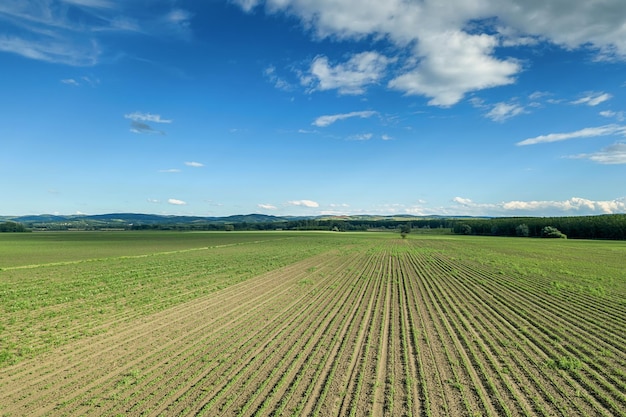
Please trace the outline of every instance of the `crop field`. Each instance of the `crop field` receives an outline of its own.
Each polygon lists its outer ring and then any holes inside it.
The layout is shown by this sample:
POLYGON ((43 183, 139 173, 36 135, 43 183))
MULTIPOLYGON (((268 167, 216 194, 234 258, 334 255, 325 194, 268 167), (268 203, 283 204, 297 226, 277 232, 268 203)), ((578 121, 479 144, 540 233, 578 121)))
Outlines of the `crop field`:
POLYGON ((406 240, 393 233, 279 232, 204 233, 150 232, 77 232, 0 235, 0 416, 179 416, 626 416, 626 242, 616 242, 430 235, 409 235, 406 240))

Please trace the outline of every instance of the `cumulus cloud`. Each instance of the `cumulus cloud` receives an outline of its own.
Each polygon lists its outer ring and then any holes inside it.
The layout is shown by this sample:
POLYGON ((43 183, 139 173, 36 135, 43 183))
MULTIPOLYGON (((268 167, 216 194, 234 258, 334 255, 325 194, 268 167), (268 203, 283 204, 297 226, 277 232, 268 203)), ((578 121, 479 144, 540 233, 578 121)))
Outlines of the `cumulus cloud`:
POLYGON ((626 143, 616 143, 594 153, 581 154, 570 156, 568 158, 579 159, 588 159, 594 162, 607 165, 626 164, 626 143))
POLYGON ((626 211, 626 201, 621 199, 606 201, 595 201, 578 197, 574 197, 564 201, 512 201, 500 204, 503 209, 509 211, 534 211, 550 209, 555 209, 562 212, 583 212, 609 214, 620 213, 626 211))
POLYGON ((602 103, 611 99, 612 95, 608 93, 598 93, 592 92, 587 94, 579 99, 572 102, 572 104, 584 104, 590 106, 596 106, 602 103))
POLYGON ((421 37, 416 48, 416 55, 419 59, 419 65, 414 69, 393 79, 389 83, 389 87, 403 92, 408 95, 423 95, 432 99, 427 104, 446 107, 456 104, 469 92, 515 83, 515 74, 521 71, 521 65, 513 59, 498 59, 492 56, 493 51, 498 44, 497 38, 491 35, 471 35, 458 30, 430 34, 421 37))
POLYGON ((324 56, 319 56, 315 58, 311 64, 309 72, 307 75, 301 77, 302 84, 310 86, 312 91, 337 89, 339 94, 352 95, 364 94, 366 86, 377 83, 382 77, 387 66, 391 60, 388 58, 376 52, 371 51, 369 52, 364 52, 353 55, 347 62, 338 64, 334 66, 330 64, 328 58, 324 56))
MULTIPOLYGON (((232 0, 248 12, 263 4, 268 13, 283 13, 295 17, 318 38, 331 38, 344 40, 377 41, 384 39, 395 47, 402 64, 398 74, 392 76, 388 86, 404 93, 427 96, 431 105, 452 106, 470 92, 514 83, 523 68, 520 63, 506 56, 508 47, 531 46, 540 42, 550 43, 570 50, 580 48, 596 51, 598 59, 626 59, 626 28, 623 23, 626 12, 626 3, 621 0, 606 0, 601 3, 579 0, 546 2, 519 0, 428 0, 416 1, 394 0, 380 1, 340 0, 232 0)), ((350 72, 345 69, 320 60, 321 66, 328 74, 350 72)))
POLYGON ((330 115, 326 115, 318 117, 312 124, 319 127, 325 127, 338 121, 346 119, 355 117, 364 118, 368 118, 378 114, 376 111, 358 111, 349 113, 330 115))
POLYGON ((257 205, 260 209, 269 210, 276 210, 277 208, 276 206, 269 204, 259 204, 257 205))
POLYGON ((500 102, 495 105, 486 115, 486 117, 492 120, 497 122, 501 122, 526 112, 525 108, 519 104, 513 103, 508 103, 500 102))
POLYGON ((515 200, 506 202, 494 203, 477 203, 468 198, 456 197, 452 200, 462 206, 465 213, 470 212, 476 214, 488 214, 498 213, 503 215, 524 214, 531 214, 539 213, 542 215, 579 215, 608 214, 621 213, 626 212, 626 198, 621 198, 613 200, 604 200, 596 201, 578 197, 574 197, 567 200, 557 200, 521 201, 515 200))
POLYGON ((578 138, 587 138, 592 137, 617 135, 626 136, 626 126, 612 124, 598 127, 586 128, 577 131, 566 133, 553 133, 526 139, 517 143, 518 146, 532 145, 541 143, 545 143, 561 141, 578 138))
POLYGON ((169 200, 168 198, 168 203, 172 205, 184 205, 188 204, 184 201, 178 199, 170 198, 169 200))
POLYGON ((296 200, 292 201, 287 202, 289 205, 306 207, 311 208, 315 208, 319 207, 319 203, 309 200, 296 200))
POLYGON ((195 162, 191 161, 193 162, 186 162, 184 163, 186 166, 193 167, 197 168, 202 167, 205 165, 199 162, 195 162))

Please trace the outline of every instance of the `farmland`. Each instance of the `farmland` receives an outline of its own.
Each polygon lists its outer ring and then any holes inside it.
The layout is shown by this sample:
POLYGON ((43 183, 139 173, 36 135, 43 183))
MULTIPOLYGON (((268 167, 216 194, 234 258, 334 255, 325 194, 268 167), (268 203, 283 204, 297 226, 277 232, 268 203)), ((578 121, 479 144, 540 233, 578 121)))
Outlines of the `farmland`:
POLYGON ((413 416, 476 415, 613 416, 626 415, 626 242, 412 235, 405 239, 390 233, 252 232, 248 233, 68 232, 0 236, 0 415, 202 415, 206 416, 335 415, 413 416))

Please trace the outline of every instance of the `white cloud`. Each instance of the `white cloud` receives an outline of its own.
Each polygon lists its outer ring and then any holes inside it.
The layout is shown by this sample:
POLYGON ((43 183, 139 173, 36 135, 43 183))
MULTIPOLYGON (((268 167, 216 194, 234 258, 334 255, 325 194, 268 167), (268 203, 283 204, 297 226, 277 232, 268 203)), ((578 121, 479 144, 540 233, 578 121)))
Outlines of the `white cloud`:
POLYGON ((619 199, 607 201, 595 201, 577 197, 574 197, 564 201, 512 201, 500 204, 502 208, 507 211, 544 211, 548 209, 553 209, 562 212, 577 212, 611 214, 620 213, 626 211, 626 201, 623 199, 619 199))
POLYGON ((392 140, 394 139, 390 136, 386 134, 383 134, 381 137, 381 139, 385 141, 392 140))
POLYGON ((159 204, 160 202, 160 200, 156 199, 147 199, 147 202, 155 204, 159 204))
POLYGON ((610 118, 614 118, 619 121, 623 121, 626 120, 626 114, 622 111, 617 112, 609 110, 605 110, 607 111, 603 111, 599 112, 600 115, 604 117, 610 118))
POLYGON ((185 162, 184 164, 187 166, 192 167, 196 167, 196 168, 205 166, 203 164, 199 162, 185 162))
POLYGON ((596 106, 601 103, 607 101, 612 98, 612 95, 608 93, 598 93, 593 92, 585 94, 585 96, 579 99, 572 102, 572 104, 584 104, 590 106, 596 106))
POLYGON ((131 127, 130 131, 134 133, 143 133, 158 134, 165 135, 165 132, 160 130, 155 129, 146 123, 147 122, 166 124, 172 123, 172 120, 162 119, 160 115, 156 114, 137 112, 132 113, 124 114, 124 118, 131 120, 131 127))
POLYGON ((327 57, 323 56, 319 56, 314 59, 310 66, 309 75, 301 77, 301 82, 305 85, 310 85, 312 91, 337 89, 340 94, 353 95, 364 94, 366 86, 377 83, 382 77, 388 64, 392 60, 378 53, 370 51, 371 52, 364 52, 353 55, 347 62, 332 66, 329 62, 327 57))
POLYGON ((551 96, 551 93, 542 91, 536 91, 532 93, 527 97, 531 100, 537 100, 541 99, 545 97, 551 96))
POLYGON ((292 91, 295 87, 283 78, 279 77, 276 71, 276 67, 272 66, 268 66, 263 72, 264 76, 273 84, 275 88, 285 91, 292 91))
POLYGON ((277 208, 276 206, 269 204, 258 204, 257 206, 262 209, 267 210, 276 210, 277 208))
POLYGON ((64 38, 60 36, 37 36, 33 39, 15 36, 0 36, 0 51, 14 53, 27 58, 48 62, 74 66, 92 66, 98 63, 101 50, 99 43, 95 40, 86 39, 64 38))
MULTIPOLYGON (((626 27, 623 23, 626 15, 626 3, 622 0, 605 0, 600 3, 583 0, 552 0, 548 2, 520 0, 427 0, 416 1, 398 0, 375 1, 349 0, 233 0, 248 12, 263 3, 268 13, 283 13, 297 18, 315 37, 370 42, 384 40, 396 48, 396 54, 401 60, 402 67, 388 85, 404 93, 428 96, 431 105, 450 106, 458 102, 469 92, 513 83, 523 68, 521 64, 507 57, 507 47, 533 46, 540 42, 553 44, 569 50, 582 49, 596 51, 599 59, 626 59, 626 27)), ((337 66, 325 65, 330 70, 337 66)))
POLYGON ((175 168, 173 169, 167 169, 161 170, 158 172, 165 173, 178 173, 182 171, 179 169, 175 169, 175 168))
POLYGON ((100 80, 96 78, 97 79, 93 79, 91 78, 86 76, 82 76, 79 80, 73 78, 63 79, 62 78, 61 82, 68 85, 79 86, 84 85, 82 84, 87 84, 93 87, 97 86, 100 82, 100 80))
POLYGON ((495 105, 486 115, 486 117, 492 120, 497 122, 501 122, 515 116, 522 114, 526 112, 524 107, 518 104, 514 103, 508 103, 500 102, 495 105))
POLYGON ((124 117, 131 120, 136 121, 150 122, 161 123, 172 123, 172 120, 162 119, 160 115, 156 114, 137 112, 132 112, 134 113, 125 114, 124 117))
POLYGON ((74 79, 62 79, 61 82, 68 85, 79 86, 80 86, 80 83, 74 79))
POLYGON ((588 154, 580 154, 571 156, 568 158, 581 159, 588 159, 594 162, 607 165, 626 164, 626 143, 616 143, 597 152, 588 154))
POLYGON ((498 44, 498 39, 494 36, 485 34, 477 35, 471 35, 459 30, 449 30, 438 33, 431 33, 420 37, 416 50, 416 55, 419 59, 419 63, 416 69, 399 76, 389 82, 389 87, 403 92, 408 95, 423 95, 432 99, 427 104, 446 107, 458 103, 469 92, 515 83, 515 74, 521 71, 521 65, 513 59, 500 60, 492 56, 493 51, 498 44))
POLYGON ((623 126, 612 124, 598 127, 586 128, 577 131, 566 133, 553 133, 526 139, 517 143, 518 146, 531 145, 541 143, 545 143, 561 141, 578 138, 583 138, 616 135, 626 136, 626 126, 623 126))
POLYGON ((113 8, 114 4, 109 1, 105 0, 62 0, 63 2, 76 5, 85 7, 102 8, 113 8))
POLYGON ((454 197, 453 200, 455 202, 462 205, 472 205, 473 203, 471 199, 469 199, 461 197, 454 197))
POLYGON ((319 207, 319 203, 309 200, 296 200, 294 201, 289 201, 288 204, 290 205, 297 206, 301 206, 311 208, 315 208, 319 207))
POLYGON ((363 141, 370 140, 373 136, 373 134, 371 133, 366 133, 362 134, 358 134, 352 135, 347 138, 350 140, 363 141))
POLYGON ((188 204, 184 201, 177 199, 170 198, 169 200, 168 198, 168 203, 172 205, 184 205, 188 204))
POLYGON ((319 127, 325 127, 336 122, 337 121, 355 117, 368 118, 378 114, 376 111, 358 111, 349 113, 330 115, 326 115, 318 117, 312 124, 319 127))
POLYGON ((503 215, 523 214, 560 215, 577 215, 610 214, 626 212, 626 198, 622 198, 613 200, 604 200, 596 201, 578 197, 574 197, 567 200, 557 201, 544 200, 538 201, 512 201, 496 203, 475 203, 471 199, 459 197, 455 197, 454 201, 463 207, 463 213, 467 214, 470 213, 476 215, 492 215, 496 213, 503 215))

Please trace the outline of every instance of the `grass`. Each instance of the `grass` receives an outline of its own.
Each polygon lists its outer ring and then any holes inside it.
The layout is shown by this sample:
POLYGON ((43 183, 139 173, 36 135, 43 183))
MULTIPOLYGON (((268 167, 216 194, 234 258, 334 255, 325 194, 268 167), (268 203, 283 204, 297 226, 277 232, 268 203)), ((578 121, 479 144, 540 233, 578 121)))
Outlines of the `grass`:
POLYGON ((0 260, 4 268, 0 270, 0 367, 12 364, 65 343, 103 331, 99 326, 106 322, 129 319, 161 310, 221 289, 257 275, 323 252, 349 245, 355 238, 346 234, 344 239, 328 239, 328 234, 314 233, 262 233, 92 232, 62 232, 56 233, 2 234, 0 244, 0 260))

